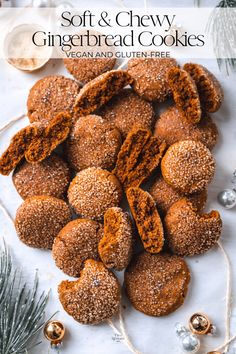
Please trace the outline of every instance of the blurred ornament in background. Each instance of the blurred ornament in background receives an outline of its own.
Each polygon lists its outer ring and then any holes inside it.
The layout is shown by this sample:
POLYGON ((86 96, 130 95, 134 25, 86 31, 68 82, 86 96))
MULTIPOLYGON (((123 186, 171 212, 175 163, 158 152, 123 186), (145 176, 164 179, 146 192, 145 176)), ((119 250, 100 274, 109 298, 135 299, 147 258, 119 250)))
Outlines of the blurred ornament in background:
POLYGON ((70 2, 66 2, 66 1, 64 2, 56 2, 55 4, 56 12, 60 14, 64 11, 69 10, 73 8, 72 4, 70 2))
POLYGON ((183 353, 187 353, 192 354, 197 353, 197 352, 200 348, 200 341, 196 335, 191 333, 188 329, 181 324, 180 323, 176 323, 175 327, 175 331, 179 340, 183 353))
POLYGON ((57 8, 62 11, 71 9, 73 7, 71 3, 66 1, 62 1, 44 0, 32 0, 30 6, 38 8, 50 7, 54 7, 57 8))
POLYGON ((51 7, 52 3, 52 1, 48 0, 32 0, 31 5, 33 7, 41 8, 46 7, 51 7))
POLYGON ((0 0, 0 7, 11 7, 12 5, 12 1, 10 0, 0 0))

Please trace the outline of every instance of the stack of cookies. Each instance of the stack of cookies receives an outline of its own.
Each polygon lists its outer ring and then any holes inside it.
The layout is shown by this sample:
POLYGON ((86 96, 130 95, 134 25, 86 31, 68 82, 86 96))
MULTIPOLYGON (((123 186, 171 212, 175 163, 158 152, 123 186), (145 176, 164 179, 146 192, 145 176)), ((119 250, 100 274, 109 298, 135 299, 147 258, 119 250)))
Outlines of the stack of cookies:
POLYGON ((64 280, 58 287, 59 298, 66 312, 82 324, 96 324, 108 319, 118 311, 121 299, 121 287, 114 271, 124 271, 124 287, 132 305, 139 311, 152 316, 164 316, 174 311, 182 305, 186 296, 190 279, 190 272, 184 257, 198 255, 208 251, 216 244, 220 236, 222 227, 221 217, 217 211, 203 212, 207 197, 207 187, 214 177, 215 162, 211 152, 217 141, 218 130, 210 114, 218 110, 223 99, 222 89, 214 76, 203 66, 190 63, 180 68, 175 59, 131 59, 126 70, 113 70, 114 60, 98 59, 65 59, 64 64, 75 80, 61 76, 50 76, 40 79, 30 90, 27 105, 30 124, 15 135, 0 159, 0 173, 7 175, 13 170, 12 180, 23 201, 17 211, 15 221, 16 232, 22 242, 31 247, 50 249, 56 265, 67 275, 77 278, 73 281, 64 280), (157 111, 164 101, 170 105, 158 115, 157 111))

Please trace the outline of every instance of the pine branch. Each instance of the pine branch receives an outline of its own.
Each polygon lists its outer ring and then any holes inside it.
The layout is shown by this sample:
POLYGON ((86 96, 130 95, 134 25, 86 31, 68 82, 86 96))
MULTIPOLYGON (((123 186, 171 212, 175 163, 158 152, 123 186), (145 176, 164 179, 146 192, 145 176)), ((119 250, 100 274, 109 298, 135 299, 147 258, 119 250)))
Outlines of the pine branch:
POLYGON ((39 331, 42 327, 44 323, 43 318, 48 296, 43 293, 38 298, 38 278, 36 273, 33 289, 29 290, 27 284, 23 283, 21 273, 15 270, 13 266, 11 257, 8 249, 4 243, 3 247, 0 250, 0 354, 24 354, 28 353, 28 350, 39 343, 33 344, 39 331))
POLYGON ((222 69, 224 68, 228 74, 236 69, 236 0, 221 0, 212 13, 208 23, 207 29, 211 34, 213 42, 214 49, 218 64, 219 68, 222 69), (224 56, 224 58, 221 57, 224 56))

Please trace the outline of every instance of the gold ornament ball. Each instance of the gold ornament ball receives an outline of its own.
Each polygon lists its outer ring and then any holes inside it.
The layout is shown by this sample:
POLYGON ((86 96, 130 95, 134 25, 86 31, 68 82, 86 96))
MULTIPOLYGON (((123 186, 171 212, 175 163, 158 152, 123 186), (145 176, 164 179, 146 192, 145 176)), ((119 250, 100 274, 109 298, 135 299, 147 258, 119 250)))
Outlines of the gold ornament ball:
POLYGON ((59 321, 55 320, 51 321, 49 321, 45 324, 44 329, 44 335, 47 340, 54 344, 60 343, 64 337, 65 333, 65 328, 63 324, 59 321))
POLYGON ((195 313, 197 314, 192 315, 189 322, 190 329, 193 333, 198 334, 206 334, 209 332, 211 324, 207 316, 203 314, 199 313, 195 313))

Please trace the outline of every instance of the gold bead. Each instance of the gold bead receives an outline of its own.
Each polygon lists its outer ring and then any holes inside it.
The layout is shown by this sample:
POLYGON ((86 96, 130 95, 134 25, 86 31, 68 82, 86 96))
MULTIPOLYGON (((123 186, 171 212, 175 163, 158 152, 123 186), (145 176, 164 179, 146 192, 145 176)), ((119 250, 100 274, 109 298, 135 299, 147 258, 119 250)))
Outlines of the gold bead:
POLYGON ((195 334, 201 335, 210 333, 212 325, 209 319, 205 314, 200 313, 196 313, 192 315, 189 321, 189 327, 191 331, 195 334))
POLYGON ((51 344, 57 344, 61 343, 61 342, 64 337, 65 333, 65 329, 64 325, 60 321, 54 320, 47 322, 44 327, 44 334, 45 338, 51 342, 51 344))
POLYGON ((211 351, 211 352, 206 353, 208 354, 223 354, 221 352, 215 351, 211 351))

